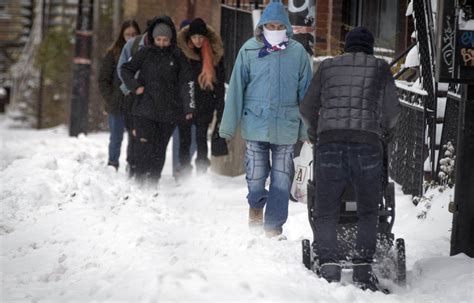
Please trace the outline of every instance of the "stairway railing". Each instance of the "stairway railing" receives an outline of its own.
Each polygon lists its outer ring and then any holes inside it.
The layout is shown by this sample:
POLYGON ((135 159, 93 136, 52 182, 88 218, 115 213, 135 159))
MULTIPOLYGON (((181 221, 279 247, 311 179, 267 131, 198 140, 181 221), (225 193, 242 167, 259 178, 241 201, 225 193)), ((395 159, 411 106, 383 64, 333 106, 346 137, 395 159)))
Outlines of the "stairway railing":
MULTIPOLYGON (((397 80, 396 84, 402 111, 393 140, 389 147, 390 158, 389 165, 390 176, 398 183, 402 185, 404 193, 418 196, 423 194, 423 183, 426 177, 433 180, 436 176, 436 129, 437 95, 437 84, 434 77, 435 73, 434 68, 435 49, 434 44, 434 28, 432 18, 431 0, 413 0, 413 12, 417 41, 400 54, 390 64, 394 66, 403 60, 411 49, 416 45, 418 49, 419 67, 419 80, 415 83, 397 80)), ((411 68, 403 67, 394 75, 395 80, 400 78, 411 68)))

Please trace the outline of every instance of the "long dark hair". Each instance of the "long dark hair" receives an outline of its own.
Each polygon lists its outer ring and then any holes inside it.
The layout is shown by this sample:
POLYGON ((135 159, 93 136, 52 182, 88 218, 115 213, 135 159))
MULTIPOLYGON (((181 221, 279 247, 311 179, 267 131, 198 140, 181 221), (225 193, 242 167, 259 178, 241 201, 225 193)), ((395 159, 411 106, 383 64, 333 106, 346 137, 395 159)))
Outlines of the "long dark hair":
POLYGON ((141 32, 138 23, 134 20, 125 20, 122 24, 120 32, 118 37, 117 38, 107 50, 107 52, 112 52, 116 61, 117 61, 120 55, 122 49, 126 42, 123 36, 126 29, 130 27, 133 27, 137 33, 138 36, 141 32))

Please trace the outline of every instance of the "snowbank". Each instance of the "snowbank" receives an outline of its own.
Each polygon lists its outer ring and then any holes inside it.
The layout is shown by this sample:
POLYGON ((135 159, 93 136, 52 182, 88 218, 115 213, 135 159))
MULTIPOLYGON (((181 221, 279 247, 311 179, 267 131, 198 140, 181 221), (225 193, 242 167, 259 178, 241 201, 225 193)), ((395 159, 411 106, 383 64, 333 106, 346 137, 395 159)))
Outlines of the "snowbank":
POLYGON ((350 284, 350 273, 344 273, 343 284, 328 284, 305 269, 301 262, 301 240, 312 236, 307 219, 306 204, 290 203, 290 215, 284 231, 289 240, 280 242, 249 233, 247 226, 246 184, 243 176, 232 178, 211 174, 194 178, 185 184, 176 184, 171 176, 170 160, 166 164, 160 187, 141 186, 127 179, 122 161, 119 173, 106 167, 107 134, 102 133, 76 138, 69 138, 65 127, 40 131, 7 129, 4 117, 0 117, 0 190, 1 302, 290 302, 474 302, 474 261, 464 256, 448 257, 452 215, 446 209, 453 196, 453 190, 442 191, 432 190, 426 195, 434 197, 415 206, 397 187, 397 215, 394 230, 395 236, 405 238, 407 248, 408 286, 402 289, 389 281, 382 281, 392 289, 393 294, 387 296, 380 293, 363 292, 350 284))

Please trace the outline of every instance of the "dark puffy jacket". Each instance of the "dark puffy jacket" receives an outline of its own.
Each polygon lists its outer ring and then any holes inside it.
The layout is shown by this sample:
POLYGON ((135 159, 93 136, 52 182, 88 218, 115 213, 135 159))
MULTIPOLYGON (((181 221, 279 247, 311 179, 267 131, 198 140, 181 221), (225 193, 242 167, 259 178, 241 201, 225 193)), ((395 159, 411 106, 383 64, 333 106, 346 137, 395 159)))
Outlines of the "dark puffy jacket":
POLYGON ((220 124, 224 108, 224 101, 225 89, 224 85, 225 81, 225 72, 223 56, 224 52, 222 41, 219 35, 211 26, 207 25, 208 35, 209 40, 213 53, 213 57, 216 76, 216 81, 213 91, 205 90, 201 89, 197 81, 199 75, 202 71, 202 60, 200 52, 197 52, 189 47, 188 42, 186 38, 189 27, 185 27, 179 31, 177 38, 178 45, 189 62, 195 81, 196 117, 195 119, 198 124, 209 124, 212 120, 215 109, 217 112, 217 120, 220 124))
POLYGON ((323 61, 313 79, 300 107, 300 112, 305 123, 308 127, 308 133, 312 142, 319 136, 319 141, 328 142, 339 142, 377 143, 383 135, 395 127, 400 111, 400 107, 393 78, 387 63, 383 60, 360 52, 355 53, 349 53, 323 61))
POLYGON ((105 109, 107 113, 117 115, 122 114, 121 109, 122 102, 124 97, 120 89, 121 81, 120 81, 116 72, 116 61, 114 55, 112 51, 108 51, 104 57, 101 64, 98 79, 99 89, 102 96, 106 102, 105 105, 105 109))
POLYGON ((156 121, 165 122, 174 122, 183 118, 185 114, 194 112, 195 105, 194 96, 194 81, 192 72, 187 62, 185 57, 176 45, 176 32, 170 18, 157 18, 154 23, 150 25, 148 32, 151 32, 153 28, 157 23, 166 22, 172 29, 174 35, 171 46, 162 49, 155 46, 144 47, 133 56, 131 61, 123 64, 122 69, 122 77, 127 88, 133 92, 140 86, 144 86, 144 93, 140 95, 136 96, 136 103, 133 108, 133 115, 156 121), (138 78, 133 77, 139 72, 138 78))

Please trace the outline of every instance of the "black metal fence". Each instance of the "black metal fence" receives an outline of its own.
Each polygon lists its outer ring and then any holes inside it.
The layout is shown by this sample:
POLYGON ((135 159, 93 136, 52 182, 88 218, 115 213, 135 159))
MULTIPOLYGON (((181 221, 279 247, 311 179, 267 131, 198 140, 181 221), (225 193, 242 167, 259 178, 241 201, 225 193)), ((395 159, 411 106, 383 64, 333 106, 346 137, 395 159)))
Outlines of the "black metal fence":
POLYGON ((221 7, 221 36, 223 41, 225 56, 224 61, 226 73, 226 82, 230 81, 230 78, 235 60, 239 50, 246 41, 253 36, 253 24, 251 11, 223 4, 221 7))
POLYGON ((432 18, 431 0, 414 0, 413 5, 414 21, 417 34, 417 41, 419 54, 421 74, 421 79, 422 87, 428 93, 425 103, 426 110, 425 115, 426 122, 428 126, 427 143, 429 145, 430 169, 431 178, 435 180, 436 164, 435 156, 436 144, 437 88, 437 84, 435 80, 435 73, 434 69, 435 63, 434 32, 434 28, 432 18))
MULTIPOLYGON (((417 33, 417 42, 420 64, 420 72, 421 88, 415 88, 397 82, 399 98, 402 106, 402 112, 397 127, 395 136, 390 148, 390 156, 389 165, 390 175, 397 183, 401 184, 404 193, 419 196, 423 195, 423 182, 426 176, 430 179, 435 180, 437 176, 437 166, 436 155, 439 151, 436 142, 437 106, 438 88, 434 76, 434 66, 435 50, 433 37, 434 33, 433 26, 431 4, 430 0, 413 0, 413 7, 415 26, 417 33)), ((407 69, 405 69, 395 75, 397 77, 407 69)), ((451 132, 445 136, 452 138, 451 132)), ((450 104, 449 112, 454 104, 450 104)), ((398 59, 402 59, 403 53, 398 59)))
POLYGON ((426 148, 424 143, 426 124, 426 105, 427 93, 422 90, 413 89, 407 86, 397 83, 399 99, 402 106, 402 110, 392 142, 389 147, 389 173, 392 179, 401 185, 404 193, 419 196, 423 194, 423 168, 426 157, 426 148))
POLYGON ((449 142, 451 142, 456 152, 457 148, 458 122, 459 108, 461 101, 462 95, 461 90, 463 86, 458 84, 451 84, 449 87, 446 98, 446 102, 441 135, 440 146, 436 176, 439 176, 440 168, 441 167, 440 162, 444 155, 443 153, 444 151, 443 147, 449 142))

